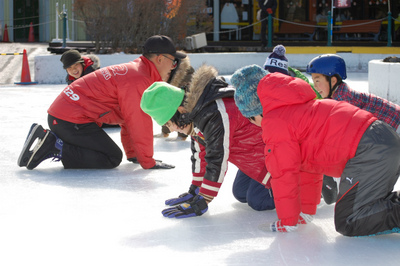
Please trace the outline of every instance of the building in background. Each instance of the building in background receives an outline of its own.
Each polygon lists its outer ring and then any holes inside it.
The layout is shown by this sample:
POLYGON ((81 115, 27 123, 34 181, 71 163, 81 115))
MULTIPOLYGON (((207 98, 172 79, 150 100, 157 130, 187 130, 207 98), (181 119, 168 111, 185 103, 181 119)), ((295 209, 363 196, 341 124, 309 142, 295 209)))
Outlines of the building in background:
MULTIPOLYGON (((306 22, 315 22, 326 26, 328 11, 332 11, 332 6, 341 8, 333 8, 333 21, 337 23, 346 20, 372 20, 381 19, 387 17, 390 3, 392 17, 400 20, 400 0, 277 0, 278 7, 275 13, 276 18, 274 21, 274 32, 279 33, 281 23, 287 21, 299 23, 306 22)), ((213 39, 223 40, 228 39, 255 40, 259 39, 260 25, 255 17, 259 8, 256 0, 210 0, 206 2, 210 9, 210 13, 214 18, 214 30, 213 39), (232 4, 235 8, 236 13, 230 16, 231 19, 227 21, 223 10, 229 9, 232 14, 232 4), (240 33, 236 36, 234 31, 228 30, 228 28, 236 30, 242 29, 240 33), (234 17, 238 17, 236 21, 232 21, 234 17)), ((396 28, 399 29, 400 22, 395 20, 396 28)))
MULTIPOLYGON (((10 41, 21 42, 28 41, 30 26, 31 22, 33 26, 35 41, 40 42, 50 42, 56 39, 61 39, 63 35, 63 19, 62 12, 64 6, 68 17, 67 30, 67 39, 75 41, 90 41, 85 31, 85 24, 77 16, 73 9, 74 3, 80 0, 1 0, 0 5, 0 27, 2 36, 5 24, 7 24, 10 41)), ((395 30, 399 28, 400 22, 400 0, 278 0, 278 7, 275 14, 276 18, 273 24, 275 33, 279 33, 281 23, 285 21, 298 22, 315 22, 321 25, 326 25, 327 15, 331 9, 332 1, 339 7, 334 9, 333 18, 336 23, 346 20, 372 20, 386 18, 389 8, 388 4, 391 3, 391 9, 392 17, 397 19, 395 23, 395 30)), ((259 40, 260 24, 256 17, 258 5, 256 0, 204 0, 208 7, 206 12, 215 19, 213 31, 207 34, 207 39, 211 41, 230 40, 259 40)), ((167 4, 172 0, 165 0, 167 4)))
POLYGON ((31 22, 34 32, 34 38, 36 42, 50 42, 55 39, 57 39, 57 29, 58 31, 58 38, 62 39, 63 33, 63 7, 65 8, 68 20, 67 29, 68 34, 67 39, 79 41, 87 40, 87 37, 85 33, 84 23, 78 19, 73 11, 73 5, 76 0, 0 0, 0 28, 4 29, 4 28, 7 23, 8 32, 10 41, 19 42, 27 42, 28 40, 30 27, 31 22))

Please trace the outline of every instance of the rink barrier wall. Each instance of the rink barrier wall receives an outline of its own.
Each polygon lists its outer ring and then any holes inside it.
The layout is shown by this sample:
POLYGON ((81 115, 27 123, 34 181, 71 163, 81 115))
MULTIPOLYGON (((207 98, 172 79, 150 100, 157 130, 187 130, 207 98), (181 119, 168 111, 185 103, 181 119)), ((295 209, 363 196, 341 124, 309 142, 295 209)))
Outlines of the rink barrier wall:
POLYGON ((394 63, 384 62, 381 60, 371 60, 368 65, 368 74, 369 92, 386 99, 397 104, 400 104, 400 92, 399 88, 400 84, 400 63, 394 63))
MULTIPOLYGON (((188 53, 190 60, 192 66, 196 69, 203 64, 207 64, 216 67, 220 75, 231 75, 236 70, 247 65, 256 64, 262 66, 270 53, 255 53, 188 53)), ((61 55, 45 55, 35 56, 34 65, 34 80, 40 84, 65 84, 66 71, 64 70, 60 61, 61 55)), ((368 61, 387 58, 388 54, 375 54, 353 53, 345 51, 336 53, 345 59, 347 67, 347 71, 352 72, 368 72, 368 61)), ((309 61, 322 53, 314 53, 291 54, 289 49, 287 49, 286 57, 288 58, 290 66, 304 71, 309 61)), ((103 55, 99 54, 101 67, 124 63, 131 61, 139 57, 139 54, 117 54, 103 55)), ((330 49, 324 52, 329 53, 330 49)))

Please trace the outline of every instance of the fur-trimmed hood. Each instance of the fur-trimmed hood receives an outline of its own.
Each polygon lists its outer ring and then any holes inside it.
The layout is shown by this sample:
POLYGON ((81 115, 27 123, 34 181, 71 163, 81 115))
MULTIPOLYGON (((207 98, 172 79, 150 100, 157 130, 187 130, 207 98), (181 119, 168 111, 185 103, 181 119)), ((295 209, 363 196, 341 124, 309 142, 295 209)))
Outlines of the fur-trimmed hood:
POLYGON ((87 57, 92 60, 93 64, 92 66, 94 70, 96 70, 100 68, 100 59, 97 55, 93 54, 87 54, 89 55, 84 55, 84 57, 87 57))
MULTIPOLYGON (((194 70, 192 66, 190 64, 190 60, 188 56, 183 59, 181 59, 179 64, 177 68, 171 73, 172 77, 170 81, 168 83, 175 86, 180 88, 188 86, 188 85, 191 81, 194 70)), ((182 52, 184 51, 179 51, 182 52)))
POLYGON ((184 103, 184 107, 187 112, 190 113, 190 117, 193 119, 196 115, 199 112, 209 104, 217 99, 225 97, 233 97, 234 93, 234 88, 228 85, 222 77, 218 77, 218 71, 212 66, 207 65, 203 65, 193 74, 192 81, 186 93, 186 98, 184 103))

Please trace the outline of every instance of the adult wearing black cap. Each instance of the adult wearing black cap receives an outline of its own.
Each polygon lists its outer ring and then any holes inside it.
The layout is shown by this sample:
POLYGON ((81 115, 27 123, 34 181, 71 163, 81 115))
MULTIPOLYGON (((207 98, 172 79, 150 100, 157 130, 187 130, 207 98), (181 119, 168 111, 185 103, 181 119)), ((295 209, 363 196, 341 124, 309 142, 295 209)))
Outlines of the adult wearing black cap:
POLYGON ((53 103, 48 110, 48 122, 50 130, 34 124, 31 128, 18 161, 18 166, 25 166, 29 169, 34 169, 44 160, 48 158, 60 159, 64 167, 73 169, 84 168, 107 169, 116 167, 122 162, 122 151, 101 127, 102 123, 121 125, 121 140, 127 159, 132 162, 138 163, 145 169, 169 169, 175 167, 153 159, 153 126, 151 117, 144 113, 140 107, 140 102, 143 92, 152 84, 157 81, 166 81, 170 78, 171 72, 186 55, 176 51, 174 44, 170 38, 166 36, 157 35, 150 37, 143 45, 143 55, 131 62, 102 68, 80 78, 63 90, 53 103), (36 146, 32 147, 36 139, 39 139, 36 146))

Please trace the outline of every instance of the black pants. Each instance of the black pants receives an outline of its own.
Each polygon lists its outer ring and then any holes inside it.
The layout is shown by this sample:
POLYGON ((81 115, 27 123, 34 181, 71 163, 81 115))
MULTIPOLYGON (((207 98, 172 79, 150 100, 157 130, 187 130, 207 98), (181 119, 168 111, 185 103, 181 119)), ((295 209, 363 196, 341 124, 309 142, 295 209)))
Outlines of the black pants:
POLYGON ((118 146, 108 135, 108 134, 95 123, 79 124, 71 123, 54 117, 50 115, 48 117, 48 123, 51 130, 63 141, 62 160, 65 169, 109 169, 117 167, 122 162, 122 151, 118 146))
POLYGON ((375 121, 365 132, 359 143, 355 157, 349 160, 342 174, 339 189, 338 199, 335 208, 335 222, 336 230, 340 233, 347 236, 359 236, 370 235, 386 231, 400 226, 400 204, 392 191, 400 173, 400 137, 390 126, 385 123, 380 121, 375 121))

